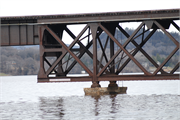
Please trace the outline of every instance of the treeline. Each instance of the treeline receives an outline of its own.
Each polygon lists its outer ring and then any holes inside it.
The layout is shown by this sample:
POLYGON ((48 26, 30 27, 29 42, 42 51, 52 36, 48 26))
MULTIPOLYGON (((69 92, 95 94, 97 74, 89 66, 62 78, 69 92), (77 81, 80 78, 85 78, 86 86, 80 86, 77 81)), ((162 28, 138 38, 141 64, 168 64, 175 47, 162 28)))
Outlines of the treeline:
MULTIPOLYGON (((156 56, 157 53, 161 55, 169 55, 172 50, 174 50, 175 45, 176 46, 172 40, 164 34, 161 30, 157 30, 151 37, 148 41, 143 47, 143 49, 149 53, 151 55, 156 56)), ((124 44, 127 39, 119 30, 115 35, 115 38, 119 40, 118 41, 122 44, 124 44)), ((180 42, 180 33, 174 32, 170 32, 170 33, 174 38, 180 42)), ((125 30, 130 36, 134 31, 133 29, 125 28, 125 30)), ((131 43, 129 43, 126 48, 127 49, 131 49, 136 47, 131 43)), ((134 40, 139 44, 140 44, 142 40, 142 36, 139 37, 134 40)), ((104 39, 104 44, 106 39, 107 34, 103 33, 102 34, 100 37, 100 38, 104 39)), ((150 33, 149 31, 145 33, 144 38, 148 37, 146 36, 150 33)), ((140 30, 138 34, 142 33, 142 30, 140 30)), ((117 45, 115 45, 115 50, 117 47, 117 45)))
MULTIPOLYGON (((39 46, 33 46, 29 47, 0 47, 1 51, 0 68, 0 73, 3 73, 11 75, 37 75, 39 70, 39 46)), ((160 31, 156 31, 155 33, 145 45, 143 46, 143 50, 147 52, 158 64, 162 63, 167 57, 175 48, 176 46, 173 41, 168 38, 164 33, 160 31)), ((154 66, 143 56, 141 52, 139 52, 135 57, 137 60, 143 64, 143 66, 150 68, 154 66)), ((93 61, 86 53, 81 59, 86 66, 91 70, 93 69, 93 61)), ((132 62, 130 62, 126 67, 123 72, 140 72, 141 70, 132 62)), ((179 57, 179 50, 173 57, 166 65, 168 67, 172 67, 172 69, 174 65, 178 63, 179 57)), ((121 44, 124 44, 127 39, 119 30, 115 35, 115 36, 121 44)), ((83 70, 79 64, 76 64, 74 68, 69 72, 71 73, 81 73, 83 70)), ((180 42, 180 37, 179 33, 172 32, 171 34, 174 38, 180 42)), ((131 43, 129 43, 126 47, 126 48, 129 52, 135 48, 137 48, 131 43)), ((104 45, 106 40, 107 34, 103 33, 100 37, 101 40, 102 38, 102 44, 104 45)), ((110 58, 109 45, 107 45, 106 54, 108 58, 109 60, 110 58)), ((98 44, 98 56, 100 60, 100 55, 102 54, 101 49, 99 43, 98 44)), ((141 36, 134 40, 138 43, 139 44, 140 44, 142 40, 142 36, 141 36)), ((126 28, 125 30, 131 35, 132 34, 134 30, 126 28)), ((56 58, 48 58, 52 63, 56 58)), ((120 48, 115 44, 115 49, 114 47, 115 51, 120 48)), ((149 32, 145 33, 144 38, 147 36, 149 32)), ((70 63, 74 60, 72 59, 68 62, 70 63)), ((106 64, 105 60, 103 60, 103 64, 106 64)), ((66 64, 62 65, 65 69, 66 65, 66 64)), ((47 69, 49 65, 46 65, 45 69, 47 69)), ((92 51, 92 47, 88 50, 92 51)), ((68 54, 66 57, 68 60, 68 54)), ((119 59, 118 57, 117 60, 119 59)))
POLYGON ((38 73, 39 67, 39 50, 37 46, 33 47, 1 47, 1 56, 0 67, 1 73, 3 73, 11 75, 36 75, 38 73))

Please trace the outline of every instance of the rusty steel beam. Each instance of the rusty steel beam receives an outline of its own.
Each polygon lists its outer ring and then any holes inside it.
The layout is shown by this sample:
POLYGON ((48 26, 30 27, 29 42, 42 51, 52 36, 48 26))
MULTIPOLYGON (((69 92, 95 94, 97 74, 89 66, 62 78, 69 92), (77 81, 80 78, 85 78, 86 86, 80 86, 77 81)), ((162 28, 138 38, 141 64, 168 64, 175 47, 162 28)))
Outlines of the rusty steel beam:
MULTIPOLYGON (((51 67, 46 71, 46 75, 50 74, 50 73, 62 59, 67 53, 69 51, 65 50, 64 50, 63 54, 53 63, 52 67, 51 67)), ((82 32, 81 30, 81 32, 77 38, 75 38, 75 39, 70 45, 68 48, 71 49, 82 35, 84 33, 88 26, 86 26, 83 30, 82 32)), ((66 45, 64 44, 62 45, 66 47, 66 45)), ((62 42, 61 40, 60 42, 62 42)), ((63 48, 64 48, 64 47, 63 46, 63 48)))
POLYGON ((40 53, 40 67, 38 75, 38 78, 47 78, 46 73, 45 75, 44 62, 44 52, 43 48, 44 50, 43 45, 43 36, 45 28, 43 27, 39 27, 39 42, 40 46, 39 44, 40 48, 40 51, 39 49, 40 53))
POLYGON ((117 75, 115 76, 111 75, 107 75, 99 77, 99 79, 97 80, 102 81, 116 81, 114 80, 119 81, 132 81, 147 80, 179 80, 180 78, 179 79, 179 74, 169 75, 170 74, 164 75, 154 75, 156 76, 152 75, 154 76, 150 75, 134 75, 128 74, 130 75, 117 75))
POLYGON ((179 43, 170 33, 165 30, 166 29, 162 27, 164 26, 162 26, 156 21, 153 22, 168 36, 174 43, 175 43, 176 47, 164 61, 154 72, 153 75, 157 74, 160 70, 161 68, 162 70, 162 68, 171 58, 179 49, 179 43))
POLYGON ((91 30, 93 41, 93 80, 92 81, 93 85, 92 83, 91 88, 100 87, 101 87, 99 84, 97 77, 98 70, 97 66, 98 68, 97 57, 97 33, 98 27, 99 27, 97 23, 92 23, 90 24, 89 25, 91 30))
MULTIPOLYGON (((83 61, 80 61, 78 57, 72 52, 70 50, 75 44, 76 43, 78 39, 73 41, 71 45, 68 47, 67 47, 61 39, 52 31, 49 27, 45 26, 46 30, 48 30, 51 35, 67 50, 67 52, 69 52, 74 59, 87 71, 85 72, 89 72, 87 73, 91 76, 94 74, 84 65, 85 64, 81 62, 83 61)), ((89 26, 86 26, 81 33, 77 38, 80 38, 81 34, 83 34, 88 27, 89 26)))
MULTIPOLYGON (((154 30, 150 32, 150 33, 140 45, 136 45, 138 44, 133 40, 131 42, 136 46, 136 50, 132 53, 132 56, 135 56, 143 45, 147 42, 150 37, 155 33, 156 29, 154 29, 154 30)), ((121 67, 117 70, 116 74, 119 74, 123 69, 130 61, 132 59, 128 58, 121 67)), ((127 36, 129 34, 124 31, 124 32, 127 36)))
MULTIPOLYGON (((150 73, 137 61, 125 48, 118 42, 116 38, 114 38, 114 36, 110 33, 109 32, 107 29, 100 24, 99 25, 110 37, 122 50, 126 53, 137 66, 147 75, 151 75, 151 73, 150 73)), ((144 23, 142 23, 141 26, 141 28, 143 24, 144 26, 144 23)), ((139 30, 138 29, 138 31, 139 31, 139 30)))
MULTIPOLYGON (((110 33, 114 36, 115 35, 116 27, 117 27, 119 23, 118 22, 115 22, 111 23, 104 23, 102 24, 105 28, 109 30, 110 33)), ((110 58, 114 56, 114 52, 115 48, 114 47, 114 42, 115 44, 114 40, 112 40, 111 36, 110 39, 110 58)), ((111 74, 114 74, 115 70, 115 65, 114 67, 115 62, 115 58, 111 63, 109 69, 111 74)), ((116 81, 110 81, 109 85, 107 86, 110 87, 118 87, 118 84, 117 86, 116 81)), ((101 29, 103 30, 102 27, 101 29)))
POLYGON ((170 73, 171 74, 172 74, 179 68, 180 62, 178 62, 175 66, 170 73))
MULTIPOLYGON (((169 75, 170 74, 166 75, 158 75, 154 76, 140 75, 134 75, 128 74, 130 75, 122 75, 118 76, 112 75, 106 75, 99 77, 98 76, 98 81, 144 81, 149 80, 147 81, 151 80, 153 81, 162 80, 179 80, 179 74, 169 75)), ((93 78, 92 77, 88 77, 84 76, 85 77, 55 77, 57 78, 52 77, 48 79, 43 79, 43 78, 38 81, 39 83, 48 82, 85 82, 92 81, 93 78)))
MULTIPOLYGON (((50 66, 48 67, 52 67, 52 66, 46 58, 44 56, 44 61, 50 66)), ((59 73, 55 70, 54 68, 54 72, 57 73, 59 73)))
MULTIPOLYGON (((102 63, 103 57, 104 56, 107 64, 108 62, 108 61, 107 57, 105 53, 107 46, 109 38, 109 37, 108 35, 105 43, 104 48, 103 48, 100 40, 98 36, 98 40, 99 40, 102 51, 103 52, 101 56, 99 65, 98 66, 98 73, 100 69, 100 64, 102 63)), ((102 68, 103 68, 103 67, 102 66, 102 68)))
MULTIPOLYGON (((156 29, 152 29, 154 30, 152 31, 151 32, 144 40, 144 42, 143 40, 139 46, 133 39, 132 42, 136 47, 137 48, 132 55, 135 56, 138 51, 140 50, 142 54, 144 54, 145 57, 157 68, 160 66, 145 52, 142 48, 143 46, 149 39, 156 31, 156 29)), ((119 70, 117 70, 116 74, 119 74, 123 69, 130 61, 130 59, 129 57, 119 70)), ((119 29, 127 38, 131 36, 122 28, 123 27, 118 26, 119 29)), ((139 35, 143 35, 147 30, 142 33, 135 37, 134 38, 134 39, 138 37, 139 37, 139 35)), ((160 68, 161 73, 165 74, 167 72, 165 72, 161 69, 160 68)))
POLYGON ((172 22, 173 26, 180 32, 180 28, 173 20, 172 22))
MULTIPOLYGON (((80 59, 86 52, 89 56, 90 57, 93 59, 93 54, 88 50, 91 46, 93 41, 90 42, 87 46, 86 48, 79 40, 77 43, 81 48, 81 49, 85 50, 81 53, 80 54, 78 58, 80 59)), ((66 27, 65 29, 68 34, 74 39, 77 37, 66 27)), ((66 73, 70 71, 77 62, 76 59, 70 66, 66 72, 66 73)), ((97 62, 100 66, 102 69, 104 67, 98 59, 97 62)), ((98 34, 97 32, 97 36, 98 36, 103 32, 101 31, 100 30, 98 34)), ((90 36, 90 33, 89 34, 90 36)), ((89 43, 89 40, 88 41, 89 43)))
MULTIPOLYGON (((80 50, 80 54, 78 56, 79 60, 86 52, 87 49, 88 50, 92 44, 92 42, 90 42, 85 48, 80 50), (86 49, 86 50, 85 50, 85 49, 86 49)), ((74 67, 77 62, 75 59, 70 66, 66 69, 65 73, 69 73, 70 70, 74 67)))
MULTIPOLYGON (((102 75, 103 73, 106 69, 111 63, 119 54, 122 50, 123 49, 119 49, 114 55, 113 58, 112 56, 108 63, 104 66, 98 74, 98 76, 102 75)), ((134 32, 126 41, 123 45, 124 49, 126 47, 131 40, 137 33, 141 28, 144 23, 140 23, 142 24, 140 25, 139 26, 134 32)))
POLYGON ((176 47, 170 54, 163 62, 164 63, 160 63, 162 64, 154 71, 153 75, 156 75, 162 68, 172 57, 177 51, 178 51, 179 47, 176 47))
MULTIPOLYGON (((106 62, 107 64, 108 60, 107 57, 105 53, 105 49, 104 49, 99 37, 97 38, 99 43, 99 44, 102 51, 102 56, 100 61, 102 62, 102 57, 104 56, 106 62)), ((109 40, 106 40, 105 46, 107 46, 107 41, 109 40)))
POLYGON ((174 42, 176 46, 179 46, 179 42, 168 32, 166 30, 163 26, 156 21, 153 22, 167 35, 173 42, 174 42))

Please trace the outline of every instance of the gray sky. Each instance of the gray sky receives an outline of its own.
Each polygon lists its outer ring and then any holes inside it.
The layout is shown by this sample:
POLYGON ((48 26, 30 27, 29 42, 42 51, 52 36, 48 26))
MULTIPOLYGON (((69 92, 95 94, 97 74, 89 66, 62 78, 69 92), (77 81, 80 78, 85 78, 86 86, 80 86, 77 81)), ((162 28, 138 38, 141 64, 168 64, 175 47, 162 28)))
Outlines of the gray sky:
POLYGON ((60 14, 79 13, 106 12, 119 11, 123 11, 142 10, 163 9, 180 8, 180 0, 0 0, 0 16, 9 16, 30 15, 39 15, 56 14, 60 14))

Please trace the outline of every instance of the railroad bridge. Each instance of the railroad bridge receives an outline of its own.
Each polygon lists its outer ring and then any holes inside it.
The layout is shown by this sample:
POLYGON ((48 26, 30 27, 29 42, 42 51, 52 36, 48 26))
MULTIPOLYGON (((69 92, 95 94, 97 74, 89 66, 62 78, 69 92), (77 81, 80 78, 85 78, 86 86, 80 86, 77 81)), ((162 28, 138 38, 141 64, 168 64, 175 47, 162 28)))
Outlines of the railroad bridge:
POLYGON ((179 61, 175 64, 171 71, 168 72, 163 69, 167 62, 171 60, 173 56, 179 52, 179 40, 174 38, 168 31, 170 24, 178 31, 180 31, 178 24, 174 21, 178 21, 180 17, 180 9, 165 9, 163 10, 151 10, 139 11, 117 12, 98 13, 78 14, 56 15, 27 16, 5 17, 1 17, 1 46, 12 46, 35 45, 39 45, 40 59, 40 67, 38 75, 38 82, 64 82, 87 81, 92 81, 92 88, 100 87, 100 81, 110 81, 109 87, 113 86, 117 86, 116 81, 135 80, 175 80, 179 79, 179 74, 177 71, 179 68, 179 61), (175 47, 165 59, 162 63, 158 64, 143 48, 151 37, 157 30, 161 30, 173 43, 175 47), (121 74, 123 70, 128 64, 131 60, 142 72, 142 74, 121 74), (68 74, 76 64, 79 64, 88 75, 86 76, 68 76, 68 74), (122 27, 121 23, 130 23, 133 22, 139 22, 139 25, 131 35, 122 27), (140 52, 145 59, 154 66, 155 70, 150 72, 139 60, 136 56, 140 52), (84 27, 77 36, 74 32, 67 27, 70 25, 81 25, 82 23, 84 27), (92 61, 93 65, 91 70, 81 59, 86 54, 92 61), (69 39, 63 40, 63 34, 69 35, 72 40, 68 46, 65 41, 69 39), (117 30, 128 39, 123 42, 119 40, 120 35, 116 34, 117 30), (56 61, 50 62, 47 57, 55 57, 56 61), (133 44, 134 48, 130 50, 126 48, 129 44, 133 44), (106 34, 106 38, 102 39, 101 34, 106 34), (98 45, 101 49, 96 49, 98 45), (45 64, 50 67, 45 68, 45 64), (108 51, 110 55, 106 55, 108 51), (140 40, 136 38, 140 38, 140 40))

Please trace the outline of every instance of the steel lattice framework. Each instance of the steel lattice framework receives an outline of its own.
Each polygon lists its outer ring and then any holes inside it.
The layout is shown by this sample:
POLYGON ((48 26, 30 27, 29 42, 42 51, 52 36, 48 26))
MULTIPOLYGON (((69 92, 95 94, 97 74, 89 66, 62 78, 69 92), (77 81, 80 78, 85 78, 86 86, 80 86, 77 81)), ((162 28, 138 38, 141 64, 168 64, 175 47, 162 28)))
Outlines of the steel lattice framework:
POLYGON ((117 86, 116 81, 133 80, 172 80, 179 79, 179 75, 177 71, 179 67, 179 60, 170 72, 166 72, 163 68, 166 64, 179 50, 179 40, 175 39, 166 29, 168 29, 170 25, 174 26, 179 32, 180 30, 179 26, 173 20, 179 20, 179 9, 174 9, 172 10, 164 10, 144 11, 122 12, 108 13, 86 14, 64 15, 24 17, 12 18, 7 17, 5 18, 1 18, 3 32, 12 31, 17 28, 20 31, 15 33, 20 35, 15 37, 17 42, 12 44, 10 36, 13 36, 11 32, 2 37, 3 41, 0 45, 21 45, 23 35, 22 28, 26 30, 26 41, 24 44, 40 44, 40 68, 38 76, 38 82, 63 82, 70 81, 68 82, 83 81, 92 81, 93 83, 91 87, 100 87, 99 81, 110 81, 109 86, 117 86), (174 44, 174 48, 161 64, 159 64, 142 48, 154 34, 157 30, 161 30, 174 44), (121 74, 124 69, 131 61, 141 70, 143 74, 135 75, 123 75, 121 74), (88 76, 78 77, 73 77, 67 76, 76 64, 78 64, 87 72, 88 76), (134 22, 132 21, 140 22, 140 24, 131 35, 120 24, 124 22, 134 22), (140 52, 156 69, 151 73, 135 56, 140 52), (72 24, 85 24, 85 26, 77 36, 70 30, 67 26, 72 24), (93 69, 91 69, 80 59, 86 54, 93 62, 93 69), (39 37, 39 42, 34 39, 30 42, 29 34, 28 24, 31 24, 33 32, 33 37, 39 37), (73 40, 70 45, 66 45, 63 39, 65 31, 73 40), (117 31, 119 31, 127 38, 125 42, 119 41, 116 36, 117 31), (52 63, 46 58, 55 56, 56 60, 52 63), (133 44, 134 48, 131 50, 127 49, 128 44, 133 44), (106 34, 106 40, 99 37, 103 34, 106 34), (110 56, 106 55, 107 47, 109 47, 110 56), (46 70, 45 68, 45 63, 49 66, 46 70), (141 39, 141 41, 137 41, 137 37, 141 39), (86 39, 87 44, 82 43, 86 39), (8 38, 10 42, 7 42, 6 38, 8 38), (23 22, 22 18, 27 20, 23 22), (99 45, 101 49, 97 49, 99 45), (92 48, 92 51, 89 49, 92 48))

